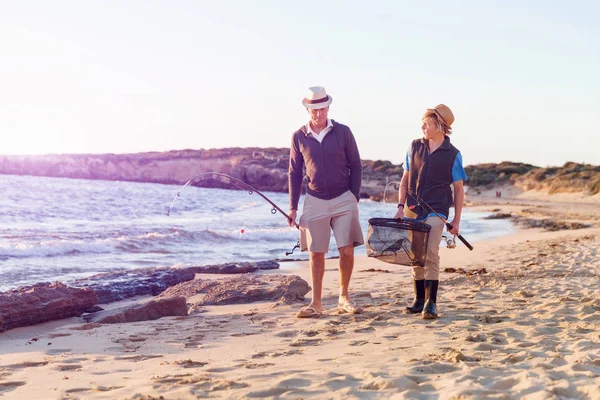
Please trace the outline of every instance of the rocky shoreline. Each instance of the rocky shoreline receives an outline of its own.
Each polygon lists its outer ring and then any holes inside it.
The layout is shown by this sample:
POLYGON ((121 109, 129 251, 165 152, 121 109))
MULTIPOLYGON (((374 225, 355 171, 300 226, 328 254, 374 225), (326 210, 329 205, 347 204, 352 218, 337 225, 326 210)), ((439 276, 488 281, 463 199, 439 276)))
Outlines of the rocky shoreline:
MULTIPOLYGON (((238 304, 269 300, 280 300, 287 304, 302 300, 310 288, 307 282, 295 276, 271 275, 253 275, 254 272, 280 269, 277 261, 255 261, 180 268, 166 267, 143 268, 99 274, 69 282, 39 283, 0 293, 0 332, 16 328, 68 317, 81 317, 88 321, 98 323, 128 322, 137 321, 141 318, 155 319, 167 316, 181 316, 182 308, 181 301, 165 301, 171 298, 183 298, 202 293, 206 297, 200 302, 188 306, 191 311, 206 305, 238 304), (101 306, 137 296, 153 296, 157 298, 142 309, 139 303, 107 313, 101 306), (196 274, 242 275, 235 278, 216 280, 197 279, 196 274)), ((552 218, 530 218, 517 213, 495 212, 486 219, 508 219, 521 228, 542 228, 549 231, 568 230, 588 228, 590 224, 560 221, 552 218)))
MULTIPOLYGON (((210 284, 205 288, 198 289, 198 293, 210 287, 207 304, 232 304, 253 302, 266 298, 283 298, 286 302, 299 297, 299 293, 306 289, 301 297, 309 291, 308 284, 295 281, 285 282, 277 282, 271 278, 248 274, 262 270, 274 270, 279 268, 279 263, 271 261, 245 262, 181 268, 163 267, 146 268, 98 274, 93 276, 64 283, 60 282, 45 282, 0 292, 0 332, 16 328, 53 320, 71 317, 80 317, 86 314, 102 312, 103 308, 99 306, 138 296, 159 296, 169 289, 171 293, 177 293, 179 285, 190 281, 203 283, 203 279, 195 279, 197 274, 243 275, 234 280, 209 280, 210 284), (258 289, 248 293, 242 288, 254 287, 258 289)), ((161 309, 161 304, 156 303, 153 307, 161 309)), ((180 304, 176 303, 176 308, 180 310, 180 304)), ((173 310, 163 310, 168 313, 173 310)))

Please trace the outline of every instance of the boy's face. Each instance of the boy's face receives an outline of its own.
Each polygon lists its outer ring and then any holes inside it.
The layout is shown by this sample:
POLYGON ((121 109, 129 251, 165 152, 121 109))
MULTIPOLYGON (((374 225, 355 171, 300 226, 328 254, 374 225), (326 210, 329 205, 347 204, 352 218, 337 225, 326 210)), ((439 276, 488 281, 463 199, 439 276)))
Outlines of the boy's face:
POLYGON ((429 117, 422 120, 423 122, 422 129, 424 137, 426 140, 436 139, 443 135, 443 134, 438 128, 437 123, 431 118, 429 117))

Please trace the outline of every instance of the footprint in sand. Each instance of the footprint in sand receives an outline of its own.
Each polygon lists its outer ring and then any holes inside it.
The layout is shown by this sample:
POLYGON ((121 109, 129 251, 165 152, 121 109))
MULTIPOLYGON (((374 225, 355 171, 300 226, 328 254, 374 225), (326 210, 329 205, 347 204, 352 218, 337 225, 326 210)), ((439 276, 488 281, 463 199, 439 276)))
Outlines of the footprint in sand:
POLYGON ((283 394, 290 391, 291 389, 286 387, 282 388, 281 388, 275 387, 277 388, 266 389, 268 390, 256 391, 251 391, 245 394, 245 397, 250 398, 269 398, 278 397, 283 394))
POLYGON ((102 324, 96 323, 87 323, 76 327, 68 328, 71 330, 80 330, 78 331, 89 330, 94 329, 102 326, 102 324))
POLYGON ((126 360, 136 362, 144 361, 155 358, 160 358, 164 356, 162 355, 136 355, 134 356, 119 356, 115 357, 115 360, 126 360))
POLYGON ((371 327, 365 327, 361 328, 358 328, 353 331, 356 333, 369 333, 375 331, 375 328, 371 327))
POLYGON ((73 350, 71 349, 51 349, 47 351, 46 350, 46 355, 59 355, 70 352, 73 350))
POLYGON ((279 337, 289 338, 297 336, 298 332, 297 330, 285 330, 287 331, 283 331, 275 333, 274 336, 279 337))
POLYGON ((308 330, 304 331, 301 331, 301 334, 306 335, 304 336, 312 337, 316 336, 320 334, 320 331, 316 330, 308 330))
POLYGON ((326 336, 332 336, 341 335, 345 333, 346 332, 342 330, 334 327, 327 327, 322 330, 328 335, 326 336))
POLYGON ((220 373, 232 371, 238 369, 237 367, 217 367, 213 368, 205 369, 206 372, 213 373, 220 373))
POLYGON ((475 320, 486 324, 498 323, 502 322, 507 319, 509 318, 507 317, 494 316, 486 315, 481 315, 473 317, 475 320))
POLYGON ((229 336, 233 337, 242 337, 256 335, 260 333, 261 332, 243 332, 239 333, 234 333, 229 336))
POLYGON ((184 368, 194 368, 203 367, 203 366, 208 364, 208 362, 205 362, 193 361, 190 359, 186 360, 183 360, 175 361, 171 364, 180 366, 184 368))
POLYGON ((88 358, 84 358, 80 357, 78 358, 71 358, 63 360, 61 360, 62 363, 67 364, 72 364, 77 363, 88 360, 88 358))
POLYGON ((8 369, 17 369, 33 367, 44 366, 48 364, 48 361, 42 361, 38 362, 34 361, 25 361, 20 363, 3 366, 1 367, 8 369))
POLYGON ((321 339, 298 339, 289 344, 293 347, 316 346, 321 343, 321 339))
POLYGON ((65 390, 65 393, 71 394, 74 393, 79 393, 91 391, 91 388, 73 388, 65 390))
MULTIPOLYGON (((250 386, 244 382, 229 381, 217 379, 207 376, 200 376, 196 375, 192 376, 189 375, 185 376, 179 376, 168 376, 154 379, 159 384, 164 384, 169 383, 174 385, 171 386, 179 386, 187 384, 192 385, 196 388, 206 392, 211 392, 225 390, 244 388, 250 386)), ((153 385, 154 389, 159 389, 161 385, 153 385)))
POLYGON ((4 393, 13 390, 18 387, 26 384, 26 382, 22 381, 10 381, 8 382, 0 382, 0 393, 4 393))
POLYGON ((73 334, 67 333, 49 333, 48 336, 50 338, 54 338, 70 336, 73 334))
POLYGON ((475 342, 485 342, 486 340, 486 336, 482 334, 477 334, 475 335, 468 335, 465 339, 466 341, 475 342))
POLYGON ((238 366, 248 369, 260 369, 265 368, 276 365, 272 363, 243 363, 238 366))
POLYGON ((108 387, 104 386, 97 386, 91 389, 94 391, 101 392, 105 392, 123 388, 125 386, 112 386, 108 387))
POLYGON ((78 364, 62 364, 56 366, 56 370, 61 371, 74 371, 81 370, 82 368, 82 366, 78 364))
POLYGON ((299 349, 295 349, 297 350, 282 351, 268 352, 261 352, 253 355, 252 357, 253 359, 271 357, 291 356, 293 355, 302 354, 303 351, 299 349))
POLYGON ((353 346, 362 346, 369 343, 367 340, 356 340, 354 341, 353 341, 348 345, 353 346))

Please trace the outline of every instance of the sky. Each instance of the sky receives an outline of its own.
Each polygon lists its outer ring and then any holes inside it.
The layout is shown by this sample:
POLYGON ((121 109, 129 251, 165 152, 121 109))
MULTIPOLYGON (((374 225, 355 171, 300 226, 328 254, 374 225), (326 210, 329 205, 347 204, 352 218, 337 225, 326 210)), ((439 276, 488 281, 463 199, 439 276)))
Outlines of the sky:
POLYGON ((421 117, 425 109, 444 102, 456 115, 451 141, 462 153, 465 165, 507 161, 530 163, 539 166, 558 166, 570 161, 600 165, 600 23, 600 3, 589 1, 378 1, 186 1, 82 0, 68 1, 0 0, 0 134, 3 138, 0 154, 94 153, 120 153, 232 147, 289 147, 292 133, 309 120, 301 101, 310 86, 324 86, 333 99, 329 117, 352 128, 363 159, 402 162, 411 140, 421 137, 421 117))

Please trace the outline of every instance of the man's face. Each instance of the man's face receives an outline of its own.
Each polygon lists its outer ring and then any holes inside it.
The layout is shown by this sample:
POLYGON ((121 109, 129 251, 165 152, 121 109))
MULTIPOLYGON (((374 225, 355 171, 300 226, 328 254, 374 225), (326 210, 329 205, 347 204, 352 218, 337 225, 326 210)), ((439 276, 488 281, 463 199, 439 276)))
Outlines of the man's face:
POLYGON ((326 122, 328 114, 329 107, 324 107, 326 108, 316 109, 307 109, 308 112, 310 116, 310 121, 313 126, 321 126, 326 124, 326 122))

